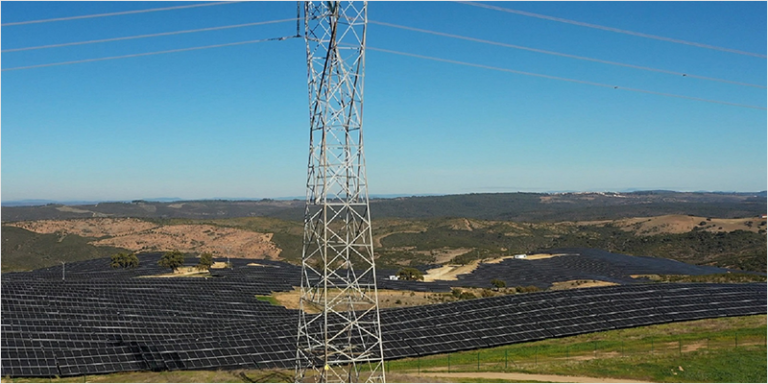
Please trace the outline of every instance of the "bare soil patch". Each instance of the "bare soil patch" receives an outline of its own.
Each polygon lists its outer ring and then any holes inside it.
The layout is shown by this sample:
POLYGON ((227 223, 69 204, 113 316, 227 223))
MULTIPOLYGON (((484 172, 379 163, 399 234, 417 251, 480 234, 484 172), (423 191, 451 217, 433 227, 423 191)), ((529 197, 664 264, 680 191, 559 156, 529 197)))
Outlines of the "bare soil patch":
MULTIPOLYGON (((390 308, 425 305, 442 302, 437 298, 445 294, 434 294, 426 292, 418 292, 394 290, 378 290, 378 300, 380 308, 390 308)), ((274 292, 271 296, 277 300, 281 305, 289 309, 299 309, 299 304, 301 293, 300 288, 296 288, 288 292, 274 292)), ((311 309, 307 312, 312 312, 311 309)))
MULTIPOLYGON (((520 260, 536 260, 569 255, 574 255, 572 254, 563 254, 565 253, 555 254, 542 253, 538 254, 525 255, 527 256, 520 260)), ((483 261, 483 263, 488 264, 496 264, 500 263, 505 260, 514 258, 514 254, 510 256, 504 256, 499 258, 483 261)))
POLYGON ((100 240, 92 243, 92 245, 121 247, 135 251, 155 251, 178 250, 184 252, 194 252, 198 253, 209 252, 215 255, 228 255, 235 258, 278 259, 281 251, 275 244, 271 242, 272 234, 252 232, 233 228, 218 227, 209 225, 173 225, 154 228, 146 231, 100 240))
POLYGON ((473 231, 473 228, 468 219, 464 218, 460 219, 457 219, 450 222, 450 228, 456 230, 473 231))
POLYGON ((44 220, 9 223, 6 225, 22 228, 33 232, 47 234, 57 233, 68 234, 73 234, 85 237, 93 237, 120 236, 128 234, 147 230, 158 227, 158 225, 137 219, 127 218, 94 218, 85 220, 44 220))
POLYGON ((55 209, 61 212, 80 213, 88 213, 92 214, 93 217, 105 217, 110 216, 112 215, 92 211, 88 210, 81 209, 69 206, 60 206, 55 209))
MULTIPOLYGON (((458 275, 472 273, 481 263, 488 264, 496 264, 508 259, 514 258, 513 255, 483 261, 477 260, 464 265, 458 265, 448 264, 441 267, 428 270, 424 277, 424 281, 428 282, 440 280, 447 281, 453 281, 458 280, 458 275)), ((543 259, 567 255, 568 254, 545 254, 541 254, 527 255, 525 260, 532 260, 543 259)))
POLYGON ((481 261, 477 260, 465 265, 445 265, 441 267, 427 270, 427 274, 424 275, 424 281, 429 282, 439 280, 444 280, 453 281, 458 280, 458 275, 472 273, 479 265, 481 261))
POLYGON ((608 286, 619 285, 619 284, 611 282, 596 280, 570 280, 572 281, 557 282, 553 283, 549 290, 556 290, 571 289, 582 288, 595 287, 608 286))
POLYGON ((405 230, 401 231, 396 231, 383 234, 379 235, 373 237, 373 242, 375 247, 378 248, 383 248, 381 241, 384 238, 391 235, 399 233, 419 233, 422 231, 418 230, 405 230))
POLYGON ((655 235, 663 233, 686 233, 691 231, 695 228, 705 231, 712 232, 731 232, 737 230, 741 230, 754 232, 758 232, 760 222, 766 219, 756 218, 743 218, 733 219, 711 218, 682 215, 662 215, 664 216, 630 218, 626 219, 611 221, 602 221, 580 222, 577 224, 584 225, 603 225, 611 223, 616 226, 626 231, 634 232, 638 235, 655 235))
POLYGON ((540 253, 542 254, 537 254, 527 255, 525 259, 522 260, 533 260, 546 259, 555 257, 564 256, 574 255, 578 256, 578 254, 567 254, 563 253, 557 254, 552 254, 540 253))
POLYGON ((455 257, 466 253, 471 251, 471 248, 444 248, 428 251, 416 251, 415 253, 419 254, 428 255, 435 257, 435 263, 440 264, 446 263, 451 261, 455 257))
POLYGON ((286 292, 274 292, 270 295, 274 298, 283 306, 289 309, 299 309, 299 304, 301 296, 301 292, 299 288, 295 287, 294 290, 286 292))
POLYGON ((183 277, 204 277, 210 275, 208 271, 204 269, 202 270, 195 267, 182 267, 177 269, 170 273, 156 275, 146 276, 144 277, 150 277, 154 278, 158 277, 162 278, 183 277))

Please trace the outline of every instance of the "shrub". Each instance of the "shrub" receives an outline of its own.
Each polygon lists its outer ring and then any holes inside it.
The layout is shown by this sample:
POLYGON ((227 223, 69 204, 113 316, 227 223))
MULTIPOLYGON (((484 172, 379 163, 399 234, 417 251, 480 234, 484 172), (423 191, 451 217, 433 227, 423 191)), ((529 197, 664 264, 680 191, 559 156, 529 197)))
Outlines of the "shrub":
POLYGON ((460 300, 466 300, 475 299, 477 298, 473 293, 469 292, 461 292, 460 296, 459 297, 460 300))
POLYGON ((111 262, 110 266, 113 268, 136 268, 139 264, 139 260, 135 253, 124 253, 116 253, 111 256, 111 262))
POLYGON ((506 287, 506 283, 502 280, 498 279, 492 279, 490 282, 497 290, 506 287))
POLYGON ((424 278, 422 272, 415 268, 406 267, 399 270, 397 274, 398 278, 404 280, 423 280, 424 278))
POLYGON ((537 292, 541 290, 541 289, 535 286, 531 285, 526 287, 518 286, 514 289, 518 292, 516 293, 528 293, 537 292))

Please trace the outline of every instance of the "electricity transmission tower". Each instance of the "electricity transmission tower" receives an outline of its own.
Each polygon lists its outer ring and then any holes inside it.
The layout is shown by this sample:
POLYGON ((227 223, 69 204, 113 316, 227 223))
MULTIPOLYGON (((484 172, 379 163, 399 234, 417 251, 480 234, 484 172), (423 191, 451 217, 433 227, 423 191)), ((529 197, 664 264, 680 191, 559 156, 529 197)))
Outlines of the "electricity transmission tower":
POLYGON ((367 15, 367 4, 351 2, 304 2, 305 37, 307 52, 310 119, 310 139, 302 262, 301 309, 298 326, 295 381, 300 382, 385 382, 385 376, 376 284, 376 280, 362 134, 363 85, 367 15))

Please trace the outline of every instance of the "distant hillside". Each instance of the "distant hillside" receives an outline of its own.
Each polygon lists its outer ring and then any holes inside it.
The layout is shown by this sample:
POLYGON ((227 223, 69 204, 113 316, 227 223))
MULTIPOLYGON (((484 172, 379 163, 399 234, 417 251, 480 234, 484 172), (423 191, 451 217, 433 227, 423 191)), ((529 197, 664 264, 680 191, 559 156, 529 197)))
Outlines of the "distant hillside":
MULTIPOLYGON (((371 200, 371 209, 373 218, 432 218, 461 217, 488 220, 505 220, 529 222, 556 221, 611 220, 632 217, 646 217, 673 214, 723 218, 752 217, 768 212, 765 192, 754 193, 641 191, 629 193, 574 193, 552 194, 526 193, 474 194, 458 195, 410 197, 371 200)), ((200 201, 162 202, 136 201, 129 203, 120 202, 70 206, 52 204, 41 206, 2 207, 2 218, 3 222, 49 219, 63 219, 97 217, 220 219, 240 217, 271 217, 289 220, 302 221, 305 201, 299 200, 264 200, 257 201, 204 200, 200 201)))
POLYGON ((622 194, 616 193, 581 193, 547 194, 517 193, 456 195, 433 197, 418 197, 371 202, 374 217, 424 218, 437 217, 460 217, 490 220, 507 220, 528 222, 553 221, 610 220, 631 217, 646 217, 673 214, 726 218, 745 217, 753 217, 766 212, 766 199, 764 194, 681 193, 677 192, 635 192, 622 194))
POLYGON ((96 238, 88 238, 70 234, 44 234, 32 232, 24 229, 7 226, 2 226, 2 271, 22 271, 58 265, 61 262, 79 261, 108 256, 118 252, 126 252, 127 250, 120 248, 105 246, 95 246, 88 243, 96 238))
MULTIPOLYGON (((458 218, 403 219, 399 218, 381 218, 372 220, 373 240, 378 267, 393 270, 406 266, 416 267, 448 263, 463 264, 524 253, 534 254, 557 248, 593 248, 626 255, 663 257, 698 265, 708 265, 747 271, 766 272, 766 220, 757 218, 725 219, 679 215, 614 220, 543 222, 536 223, 458 218)), ((107 256, 124 248, 135 252, 163 252, 176 249, 192 255, 210 251, 218 257, 267 258, 299 264, 301 260, 303 227, 302 222, 263 217, 223 219, 132 219, 98 218, 6 223, 2 226, 2 264, 4 272, 58 265, 58 261, 72 261, 107 256)))
POLYGON ((123 202, 114 202, 85 205, 68 205, 50 204, 42 206, 36 206, 2 207, 2 218, 4 222, 13 221, 52 220, 99 217, 167 218, 212 219, 223 218, 270 216, 282 211, 302 207, 305 202, 296 200, 288 201, 269 200, 249 201, 206 200, 200 201, 165 202, 134 201, 129 203, 123 202))

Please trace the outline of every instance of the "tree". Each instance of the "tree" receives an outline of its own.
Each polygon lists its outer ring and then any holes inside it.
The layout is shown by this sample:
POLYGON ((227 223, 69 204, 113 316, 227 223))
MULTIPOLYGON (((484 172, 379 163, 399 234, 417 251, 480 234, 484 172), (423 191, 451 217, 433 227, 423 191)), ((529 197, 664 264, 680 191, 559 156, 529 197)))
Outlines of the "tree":
POLYGON ((424 278, 422 272, 415 268, 408 267, 404 267, 398 271, 397 275, 399 279, 406 280, 423 280, 424 278))
POLYGON ((197 266, 198 269, 202 270, 206 270, 210 268, 213 264, 213 255, 207 252, 200 255, 200 260, 197 266))
POLYGON ((184 262, 184 256, 179 250, 175 250, 166 253, 162 256, 158 263, 161 266, 165 268, 169 268, 175 271, 179 267, 183 266, 184 262))
POLYGON ((111 256, 111 262, 110 266, 113 268, 136 268, 139 264, 139 260, 135 253, 124 253, 116 253, 111 256))
POLYGON ((506 287, 506 283, 502 280, 498 279, 492 279, 490 282, 494 287, 497 290, 501 289, 506 287))

